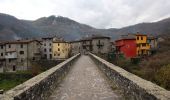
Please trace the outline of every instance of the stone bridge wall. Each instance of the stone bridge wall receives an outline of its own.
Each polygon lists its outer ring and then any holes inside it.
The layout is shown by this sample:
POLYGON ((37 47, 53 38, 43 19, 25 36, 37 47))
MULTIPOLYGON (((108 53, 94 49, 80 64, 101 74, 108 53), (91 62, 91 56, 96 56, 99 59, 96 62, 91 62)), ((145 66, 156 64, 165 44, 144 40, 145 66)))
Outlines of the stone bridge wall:
POLYGON ((0 99, 5 100, 43 100, 47 98, 51 93, 54 88, 56 88, 57 85, 63 78, 67 73, 69 70, 71 66, 80 55, 81 54, 78 54, 74 56, 61 63, 54 67, 40 74, 25 82, 8 91, 4 94, 3 95, 0 99))
POLYGON ((108 78, 120 88, 123 90, 124 90, 125 96, 130 100, 170 100, 170 91, 168 91, 159 86, 141 78, 133 74, 128 72, 123 69, 108 62, 98 57, 97 56, 90 53, 89 55, 91 56, 91 57, 102 71, 105 73, 108 78))

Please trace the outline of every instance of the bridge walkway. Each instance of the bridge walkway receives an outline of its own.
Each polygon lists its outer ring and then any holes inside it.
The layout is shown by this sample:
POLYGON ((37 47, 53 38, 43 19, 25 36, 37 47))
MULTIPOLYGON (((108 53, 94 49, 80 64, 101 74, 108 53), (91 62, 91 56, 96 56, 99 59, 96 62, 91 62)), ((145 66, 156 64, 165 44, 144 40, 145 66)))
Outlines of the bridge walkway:
POLYGON ((111 88, 111 85, 104 74, 99 70, 97 66, 94 62, 89 56, 83 55, 75 62, 75 63, 72 67, 72 68, 68 74, 54 91, 52 95, 47 99, 50 100, 120 100, 120 99, 122 100, 120 93, 119 95, 119 90, 111 88))

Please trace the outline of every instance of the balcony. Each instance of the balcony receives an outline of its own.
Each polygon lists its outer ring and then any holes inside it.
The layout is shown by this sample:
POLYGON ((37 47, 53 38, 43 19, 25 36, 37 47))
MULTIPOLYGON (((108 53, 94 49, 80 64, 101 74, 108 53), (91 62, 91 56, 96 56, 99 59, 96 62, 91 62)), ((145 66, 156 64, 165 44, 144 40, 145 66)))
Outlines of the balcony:
POLYGON ((6 52, 5 58, 8 59, 13 59, 17 58, 17 52, 6 52))
POLYGON ((143 45, 139 45, 138 48, 138 49, 143 50, 149 50, 150 49, 150 45, 148 44, 141 44, 143 45))

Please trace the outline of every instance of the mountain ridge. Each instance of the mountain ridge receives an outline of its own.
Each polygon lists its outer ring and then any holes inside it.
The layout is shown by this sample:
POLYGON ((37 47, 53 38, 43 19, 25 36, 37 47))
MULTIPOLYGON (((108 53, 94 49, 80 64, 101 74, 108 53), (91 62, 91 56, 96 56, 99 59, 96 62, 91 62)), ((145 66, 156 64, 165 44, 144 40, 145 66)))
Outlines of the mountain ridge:
POLYGON ((36 20, 21 20, 16 18, 16 17, 6 14, 4 14, 0 13, 0 40, 12 39, 25 38, 34 38, 48 36, 56 36, 62 37, 67 40, 75 40, 89 35, 96 34, 104 35, 112 37, 112 39, 115 39, 121 35, 123 35, 129 33, 134 33, 138 32, 146 34, 151 34, 157 36, 162 35, 160 34, 170 33, 170 18, 167 18, 157 22, 146 23, 146 22, 120 28, 98 29, 88 25, 80 23, 69 18, 60 16, 56 17, 55 15, 52 15, 48 17, 42 17, 36 20))

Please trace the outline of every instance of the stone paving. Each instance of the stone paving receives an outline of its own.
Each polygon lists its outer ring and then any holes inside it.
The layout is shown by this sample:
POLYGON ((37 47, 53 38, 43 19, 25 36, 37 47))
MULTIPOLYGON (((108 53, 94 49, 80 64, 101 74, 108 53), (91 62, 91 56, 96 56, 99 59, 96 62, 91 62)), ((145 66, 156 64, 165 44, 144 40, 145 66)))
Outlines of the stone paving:
POLYGON ((50 100, 120 100, 120 99, 122 100, 121 96, 118 91, 120 91, 115 89, 114 90, 112 89, 110 84, 109 82, 103 73, 98 69, 96 65, 90 57, 88 56, 82 55, 78 60, 72 67, 72 68, 68 74, 65 78, 54 91, 52 95, 47 99, 50 100))

